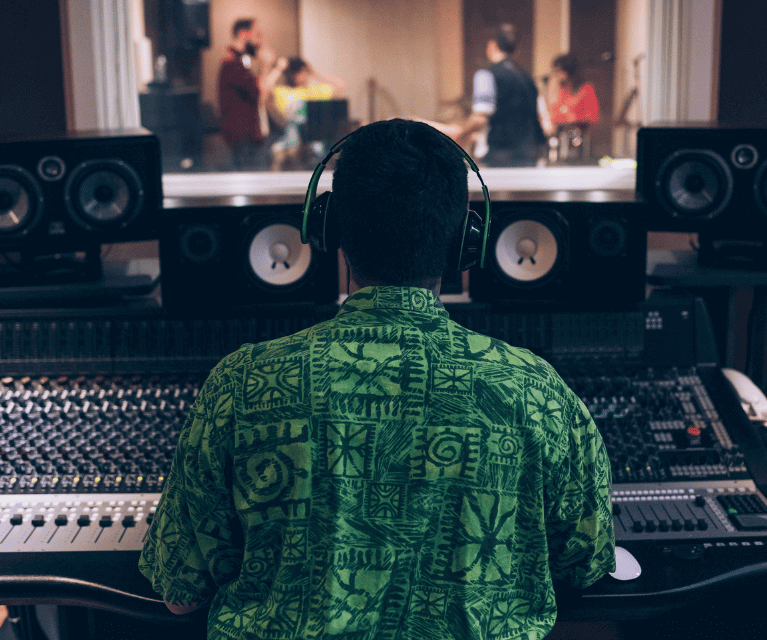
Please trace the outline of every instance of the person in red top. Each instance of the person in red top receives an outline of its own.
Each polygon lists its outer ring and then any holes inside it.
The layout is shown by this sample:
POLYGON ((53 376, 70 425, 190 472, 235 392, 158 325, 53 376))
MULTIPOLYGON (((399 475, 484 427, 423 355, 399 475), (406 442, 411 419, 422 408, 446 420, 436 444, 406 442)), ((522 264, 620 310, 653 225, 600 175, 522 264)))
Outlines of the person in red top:
POLYGON ((240 170, 266 170, 271 166, 270 147, 268 142, 269 126, 265 105, 267 87, 263 86, 263 80, 270 72, 276 60, 274 53, 262 43, 263 38, 255 19, 243 18, 236 21, 232 28, 232 40, 221 63, 218 76, 218 94, 220 121, 224 139, 231 151, 234 168, 240 170))
POLYGON ((592 84, 581 80, 578 60, 571 54, 563 54, 554 59, 552 64, 553 70, 553 88, 556 93, 555 97, 550 103, 550 115, 552 124, 563 124, 570 123, 589 124, 599 122, 601 118, 599 104, 592 84))
POLYGON ((557 158, 558 162, 581 163, 590 161, 590 137, 588 131, 591 124, 599 122, 601 118, 599 104, 592 84, 582 80, 577 59, 571 54, 564 54, 555 58, 552 64, 553 78, 549 91, 549 108, 551 124, 555 127, 557 158))

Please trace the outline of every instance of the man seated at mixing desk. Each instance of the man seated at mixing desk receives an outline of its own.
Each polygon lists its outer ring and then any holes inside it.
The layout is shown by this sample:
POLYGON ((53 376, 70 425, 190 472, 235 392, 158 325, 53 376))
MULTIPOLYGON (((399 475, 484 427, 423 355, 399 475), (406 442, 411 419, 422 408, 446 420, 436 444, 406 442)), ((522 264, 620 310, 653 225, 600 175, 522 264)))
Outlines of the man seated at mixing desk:
POLYGON ((373 123, 352 133, 341 143, 330 196, 307 196, 307 234, 334 251, 339 245, 351 271, 350 294, 334 318, 286 338, 243 346, 216 365, 196 400, 180 437, 174 461, 143 549, 139 567, 174 613, 206 607, 209 638, 328 638, 333 636, 404 639, 545 638, 558 615, 555 584, 584 589, 615 568, 610 469, 603 442, 586 408, 548 363, 528 351, 470 331, 450 320, 438 296, 441 276, 448 267, 465 268, 478 259, 489 220, 469 211, 467 154, 451 140, 424 123, 393 120, 373 123))

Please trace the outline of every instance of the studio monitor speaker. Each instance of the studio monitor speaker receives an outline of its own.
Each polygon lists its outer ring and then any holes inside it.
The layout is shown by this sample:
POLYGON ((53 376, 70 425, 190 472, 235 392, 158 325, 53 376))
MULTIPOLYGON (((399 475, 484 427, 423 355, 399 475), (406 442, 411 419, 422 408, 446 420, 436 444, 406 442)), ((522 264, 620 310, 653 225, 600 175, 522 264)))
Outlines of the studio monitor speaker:
POLYGON ((645 205, 629 199, 624 201, 604 202, 575 201, 561 202, 527 201, 521 202, 493 202, 486 269, 472 268, 468 286, 473 301, 526 307, 543 305, 561 308, 618 308, 644 299, 647 237, 645 205))
POLYGON ((265 305, 302 304, 326 304, 336 302, 339 294, 337 253, 323 253, 300 241, 301 207, 294 205, 261 205, 238 207, 186 207, 163 210, 160 246, 162 301, 165 308, 172 312, 215 313, 265 305))
POLYGON ((767 129, 717 127, 713 125, 667 126, 644 127, 638 131, 636 192, 639 197, 648 203, 648 230, 698 232, 701 246, 699 262, 712 264, 731 258, 754 262, 764 261, 763 255, 767 241, 767 129))
POLYGON ((78 132, 52 139, 21 140, 0 142, 0 250, 68 251, 105 243, 158 238, 159 216, 162 205, 162 182, 159 140, 144 129, 127 131, 78 132))

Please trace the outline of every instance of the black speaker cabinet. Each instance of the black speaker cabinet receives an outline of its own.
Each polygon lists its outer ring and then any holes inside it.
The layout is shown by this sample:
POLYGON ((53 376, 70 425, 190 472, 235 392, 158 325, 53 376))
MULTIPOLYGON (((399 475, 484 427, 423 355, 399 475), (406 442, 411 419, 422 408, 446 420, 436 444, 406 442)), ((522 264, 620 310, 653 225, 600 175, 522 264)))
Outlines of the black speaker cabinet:
POLYGON ((216 313, 264 305, 301 304, 325 304, 337 302, 339 293, 338 254, 318 252, 308 244, 299 242, 303 208, 299 205, 255 205, 245 206, 184 207, 163 210, 160 244, 162 306, 171 312, 216 313))
POLYGON ((162 179, 159 140, 145 129, 126 131, 77 132, 53 139, 23 140, 0 142, 0 250, 68 251, 110 242, 157 239, 159 231, 159 216, 162 205, 162 179))
POLYGON ((645 205, 630 198, 622 201, 601 202, 585 201, 550 202, 541 201, 493 202, 485 268, 473 267, 470 272, 469 287, 470 296, 474 301, 521 307, 538 306, 579 309, 618 308, 644 299, 647 240, 645 205))
POLYGON ((767 243, 767 129, 718 127, 713 125, 663 126, 642 127, 638 133, 636 194, 648 203, 648 230, 699 232, 701 248, 699 262, 714 264, 720 259, 739 256, 745 260, 759 260, 767 243))

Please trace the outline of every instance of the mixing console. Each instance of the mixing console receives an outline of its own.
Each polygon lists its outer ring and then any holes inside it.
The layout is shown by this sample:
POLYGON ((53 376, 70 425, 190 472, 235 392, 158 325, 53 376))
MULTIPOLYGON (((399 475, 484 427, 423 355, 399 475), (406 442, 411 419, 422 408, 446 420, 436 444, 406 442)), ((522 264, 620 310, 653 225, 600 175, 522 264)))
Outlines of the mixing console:
POLYGON ((611 461, 614 482, 621 483, 692 480, 745 479, 749 477, 743 455, 728 433, 695 368, 636 368, 622 367, 608 375, 559 367, 560 372, 570 388, 584 401, 601 433, 611 461))
MULTIPOLYGON (((140 376, 6 377, 0 381, 0 551, 68 551, 139 549, 170 463, 183 422, 205 376, 150 375, 140 376)), ((620 540, 708 540, 724 538, 750 540, 767 536, 767 505, 749 475, 742 452, 725 427, 696 368, 619 367, 611 370, 562 362, 556 365, 566 382, 587 405, 603 437, 613 470, 616 537, 620 540)))
POLYGON ((184 420, 203 380, 200 376, 180 379, 174 376, 136 376, 126 379, 120 376, 105 376, 48 379, 44 377, 34 379, 25 376, 18 379, 6 377, 0 383, 0 493, 156 492, 160 490, 184 420))

